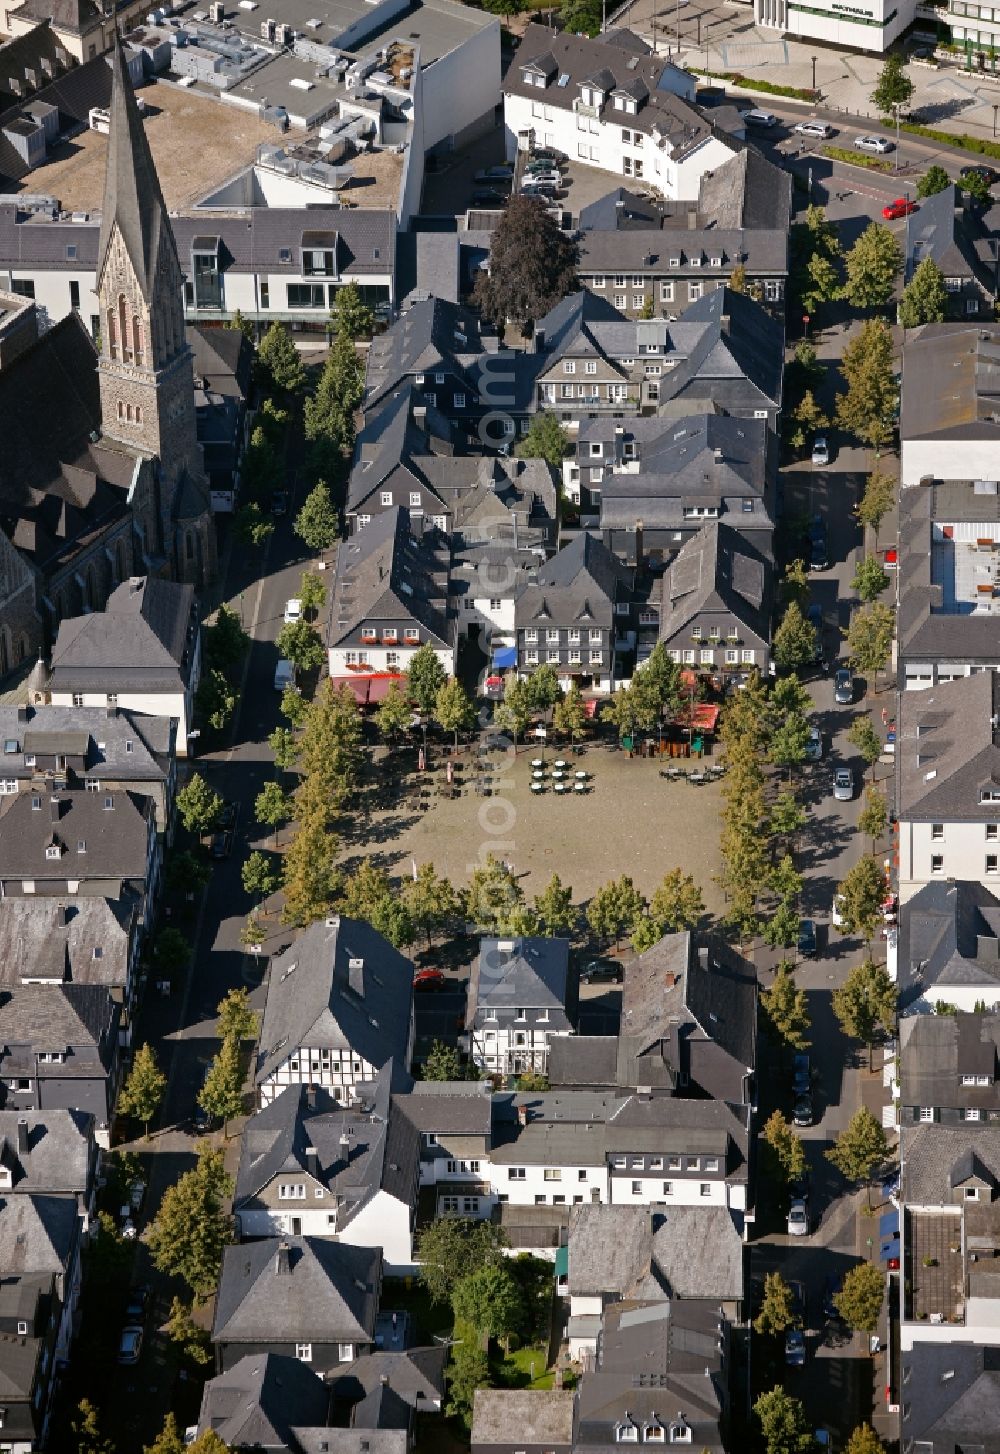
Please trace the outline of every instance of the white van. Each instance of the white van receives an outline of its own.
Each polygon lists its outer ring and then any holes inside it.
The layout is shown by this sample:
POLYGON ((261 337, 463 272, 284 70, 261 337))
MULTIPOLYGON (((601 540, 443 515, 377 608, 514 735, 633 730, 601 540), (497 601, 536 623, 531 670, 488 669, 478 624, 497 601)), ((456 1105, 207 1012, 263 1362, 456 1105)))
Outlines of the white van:
POLYGON ((292 663, 286 659, 279 659, 274 674, 274 689, 282 693, 287 687, 295 685, 295 669, 292 663))

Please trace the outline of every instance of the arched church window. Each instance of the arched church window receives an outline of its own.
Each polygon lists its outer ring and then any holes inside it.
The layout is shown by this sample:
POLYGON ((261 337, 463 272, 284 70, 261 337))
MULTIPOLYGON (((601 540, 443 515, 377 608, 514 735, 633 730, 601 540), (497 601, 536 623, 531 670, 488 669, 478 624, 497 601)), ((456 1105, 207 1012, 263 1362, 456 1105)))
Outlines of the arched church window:
MULTIPOLYGON (((111 360, 116 360, 118 356, 117 337, 117 324, 114 309, 108 309, 107 318, 107 327, 109 352, 111 360)), ((120 410, 121 406, 119 406, 119 418, 120 416, 120 410)))
POLYGON ((133 334, 134 359, 137 366, 142 366, 144 358, 144 339, 142 323, 139 317, 134 315, 132 320, 133 334))
POLYGON ((124 295, 119 295, 118 305, 119 323, 122 357, 125 362, 132 362, 132 352, 130 345, 128 326, 128 313, 126 300, 124 295))
POLYGON ((125 407, 123 401, 119 400, 117 403, 117 416, 119 420, 123 420, 125 416, 125 407))

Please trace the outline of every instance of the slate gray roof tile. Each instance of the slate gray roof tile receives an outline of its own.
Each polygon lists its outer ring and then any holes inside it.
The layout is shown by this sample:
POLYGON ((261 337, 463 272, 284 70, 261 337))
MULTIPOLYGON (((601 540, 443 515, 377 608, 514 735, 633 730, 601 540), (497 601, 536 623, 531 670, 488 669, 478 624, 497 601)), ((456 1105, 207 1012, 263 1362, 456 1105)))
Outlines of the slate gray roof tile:
POLYGON ((280 1239, 272 1238, 225 1248, 213 1325, 213 1341, 227 1343, 371 1343, 378 1307, 377 1289, 381 1279, 382 1250, 363 1248, 319 1238, 290 1236, 280 1239))

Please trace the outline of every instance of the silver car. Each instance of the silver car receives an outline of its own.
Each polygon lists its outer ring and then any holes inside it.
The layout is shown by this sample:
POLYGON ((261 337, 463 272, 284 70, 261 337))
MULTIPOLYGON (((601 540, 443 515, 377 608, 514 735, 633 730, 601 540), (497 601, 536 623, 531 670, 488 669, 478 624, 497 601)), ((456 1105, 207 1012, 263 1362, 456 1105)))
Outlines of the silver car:
POLYGON ((791 1202, 787 1218, 787 1233, 791 1236, 804 1236, 809 1234, 809 1223, 808 1202, 803 1198, 797 1198, 791 1202))
POLYGON ((835 770, 833 788, 833 796, 836 801, 852 801, 855 794, 855 782, 853 769, 847 767, 840 767, 835 770))
POLYGON ((819 728, 813 726, 810 730, 809 737, 805 749, 806 760, 810 762, 819 762, 823 756, 823 739, 819 728))
POLYGON ((886 137, 876 134, 869 134, 855 138, 854 145, 856 149, 879 155, 891 152, 894 144, 886 137))
POLYGON ((825 139, 833 134, 832 129, 825 123, 817 121, 804 121, 795 125, 793 129, 798 134, 814 138, 825 139))

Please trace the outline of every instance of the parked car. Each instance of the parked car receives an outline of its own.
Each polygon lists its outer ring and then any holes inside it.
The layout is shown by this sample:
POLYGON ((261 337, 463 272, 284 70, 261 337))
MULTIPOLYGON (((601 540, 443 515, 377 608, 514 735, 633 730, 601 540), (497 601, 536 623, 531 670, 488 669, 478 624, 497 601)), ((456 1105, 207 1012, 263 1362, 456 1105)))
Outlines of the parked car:
POLYGON ((508 200, 507 195, 494 188, 477 188, 472 195, 472 202, 474 206, 490 208, 504 204, 508 200))
POLYGON ((623 973, 621 965, 599 960, 592 960, 580 970, 580 983, 597 983, 601 982, 620 983, 623 977, 623 973))
POLYGON ((833 782, 833 796, 836 801, 852 801, 855 794, 855 781, 853 768, 841 766, 835 770, 833 782))
POLYGON ((814 957, 817 951, 817 939, 815 922, 811 919, 805 918, 800 921, 798 940, 798 952, 801 957, 814 957))
POLYGON ((121 1333, 117 1358, 117 1362, 122 1365, 132 1365, 137 1364, 141 1355, 143 1337, 143 1328, 139 1325, 127 1325, 121 1333))
POLYGON ((228 857, 231 851, 233 843, 233 835, 231 830, 219 830, 212 834, 209 850, 210 857, 215 860, 222 860, 228 857))
POLYGON ((286 603, 283 619, 285 624, 291 624, 299 621, 302 617, 302 603, 300 598, 291 598, 286 603))
POLYGON ((446 986, 446 977, 440 969, 432 968, 426 968, 415 971, 413 978, 413 985, 414 991, 434 991, 442 989, 446 986))
POLYGON ((854 691, 854 686, 852 674, 849 669, 841 668, 836 671, 834 686, 834 694, 835 702, 840 705, 847 705, 853 703, 854 691))
POLYGON ((835 895, 832 901, 831 910, 831 922, 834 927, 840 929, 843 925, 843 899, 841 895, 835 895))
MULTIPOLYGON (((791 1296, 791 1304, 796 1326, 804 1326, 806 1322, 807 1300, 805 1285, 799 1280, 789 1280, 788 1285, 791 1296)), ((792 1199, 808 1200, 805 1194, 798 1194, 792 1193, 792 1199)))
POLYGON ((805 750, 806 761, 817 762, 822 759, 824 750, 822 735, 819 728, 813 726, 810 731, 805 750))
POLYGON ((855 138, 854 143, 855 148, 867 152, 880 155, 890 152, 894 147, 894 143, 887 138, 877 134, 867 134, 855 138))
POLYGON ((901 219, 917 211, 918 207, 917 203, 907 198, 900 197, 887 204, 882 210, 883 219, 888 221, 901 219))
POLYGON ((833 128, 824 122, 813 120, 807 120, 796 124, 792 129, 796 133, 808 137, 818 139, 826 139, 834 134, 833 128))
POLYGON ((802 1330, 797 1328, 792 1328, 786 1331, 785 1340, 785 1362, 788 1367, 803 1367, 805 1362, 805 1342, 802 1330))
POLYGON ((832 1273, 827 1275, 824 1281, 822 1300, 822 1308, 823 1316, 828 1319, 835 1319, 840 1316, 834 1300, 841 1290, 842 1280, 838 1275, 832 1273))
POLYGON ((833 1454, 833 1448, 834 1448, 832 1435, 829 1429, 825 1427, 820 1427, 814 1430, 813 1439, 816 1446, 821 1454, 833 1454))
POLYGON ((886 570, 896 570, 898 567, 898 551, 896 547, 890 547, 885 549, 881 552, 883 567, 886 570))
POLYGON ((274 689, 282 693, 287 688, 295 685, 295 668, 289 660, 282 658, 277 663, 274 676, 274 689))
POLYGON ((231 830, 235 829, 239 813, 239 804, 231 799, 224 802, 217 821, 217 828, 231 830))
POLYGON ((534 197, 546 200, 557 200, 557 187, 550 183, 535 183, 530 181, 521 186, 521 194, 528 197, 534 197))
POLYGON ((474 172, 474 182, 497 182, 510 181, 513 174, 513 168, 509 165, 496 165, 474 172))
POLYGON ((818 434, 814 440, 812 450, 811 461, 813 465, 823 467, 829 464, 830 456, 827 438, 824 434, 818 434))
POLYGON ((275 516, 283 516, 287 513, 288 507, 288 496, 287 491, 280 489, 272 492, 271 499, 271 513, 275 516))
POLYGON ((524 186, 551 185, 558 188, 563 182, 563 178, 557 170, 551 169, 533 171, 525 175, 524 186))
POLYGON ((829 566, 829 560, 826 525, 821 516, 815 516, 809 527, 810 556, 809 565, 811 570, 826 570, 829 566))
MULTIPOLYGON (((808 1199, 811 1182, 810 1170, 807 1166, 800 1176, 794 1177, 789 1180, 787 1188, 790 1199, 808 1199)), ((794 1293, 796 1288, 803 1290, 802 1303, 800 1314, 804 1319, 805 1311, 805 1301, 803 1285, 799 1283, 789 1283, 794 1293)))
POLYGON ((971 177, 976 176, 981 178, 992 188, 1000 179, 1000 171, 986 164, 970 164, 961 168, 959 174, 960 180, 964 181, 971 177))
POLYGON ((793 1056, 793 1090, 796 1095, 808 1093, 811 1088, 811 1061, 807 1052, 799 1052, 793 1056))
POLYGON ((813 1125, 813 1104, 811 1095, 806 1094, 796 1097, 793 1108, 793 1119, 795 1126, 806 1127, 813 1125))
POLYGON ((743 113, 743 120, 746 125, 767 129, 777 125, 777 117, 763 110, 751 109, 743 113))
POLYGON ((127 1323, 134 1325, 142 1323, 146 1316, 150 1297, 150 1287, 146 1284, 139 1284, 130 1290, 129 1296, 125 1312, 127 1323))
POLYGON ((791 1236, 803 1236, 809 1233, 809 1220, 808 1205, 805 1199, 800 1198, 792 1201, 790 1205, 787 1217, 787 1233, 791 1236))
POLYGON ((558 166, 565 166, 568 161, 568 157, 563 153, 555 149, 543 147, 534 149, 531 154, 532 161, 546 161, 558 166))

